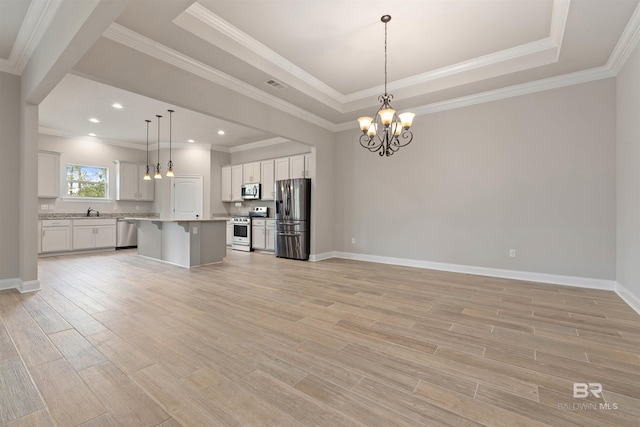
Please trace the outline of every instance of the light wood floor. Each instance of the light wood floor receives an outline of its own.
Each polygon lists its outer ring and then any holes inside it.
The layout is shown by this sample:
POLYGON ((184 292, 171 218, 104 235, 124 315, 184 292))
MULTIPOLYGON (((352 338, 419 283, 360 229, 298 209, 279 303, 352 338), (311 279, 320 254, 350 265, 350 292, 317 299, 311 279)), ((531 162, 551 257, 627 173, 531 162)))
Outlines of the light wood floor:
POLYGON ((141 258, 130 250, 102 254, 45 258, 38 263, 43 291, 25 295, 12 291, 0 291, 0 424, 15 426, 309 426, 468 426, 588 425, 637 426, 640 418, 640 317, 611 292, 548 285, 343 260, 331 260, 314 263, 278 259, 266 254, 230 252, 223 264, 188 270, 141 258), (574 383, 602 383, 602 398, 573 399, 574 383))

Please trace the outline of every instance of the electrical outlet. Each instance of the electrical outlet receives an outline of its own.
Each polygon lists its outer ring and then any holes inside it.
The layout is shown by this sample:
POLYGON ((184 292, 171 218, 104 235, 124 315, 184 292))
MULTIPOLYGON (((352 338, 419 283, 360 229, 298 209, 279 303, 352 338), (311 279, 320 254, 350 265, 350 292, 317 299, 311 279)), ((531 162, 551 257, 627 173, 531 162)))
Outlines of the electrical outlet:
POLYGON ((352 237, 351 243, 354 244, 356 243, 356 241, 355 237, 352 237))
POLYGON ((40 205, 41 210, 48 210, 48 205, 46 204, 41 204, 41 207, 40 205))
POLYGON ((140 209, 139 205, 136 205, 135 208, 136 211, 139 211, 140 209))
POLYGON ((49 210, 53 210, 55 209, 55 205, 54 204, 50 204, 48 205, 49 209, 49 210))
POLYGON ((517 255, 517 253, 516 249, 510 249, 509 252, 509 257, 511 257, 515 258, 517 255))
POLYGON ((119 205, 115 204, 113 206, 113 210, 117 210, 118 206, 119 205))
POLYGON ((193 227, 192 232, 195 235, 199 234, 198 233, 198 229, 197 227, 193 227))

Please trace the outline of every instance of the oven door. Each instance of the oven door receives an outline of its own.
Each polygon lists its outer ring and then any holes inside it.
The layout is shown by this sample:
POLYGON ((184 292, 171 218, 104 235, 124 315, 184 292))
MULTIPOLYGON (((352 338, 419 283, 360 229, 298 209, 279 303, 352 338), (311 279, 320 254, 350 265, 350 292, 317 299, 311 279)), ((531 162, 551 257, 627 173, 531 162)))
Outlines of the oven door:
POLYGON ((250 245, 250 227, 251 227, 249 223, 243 223, 239 224, 233 224, 233 233, 232 244, 250 245))

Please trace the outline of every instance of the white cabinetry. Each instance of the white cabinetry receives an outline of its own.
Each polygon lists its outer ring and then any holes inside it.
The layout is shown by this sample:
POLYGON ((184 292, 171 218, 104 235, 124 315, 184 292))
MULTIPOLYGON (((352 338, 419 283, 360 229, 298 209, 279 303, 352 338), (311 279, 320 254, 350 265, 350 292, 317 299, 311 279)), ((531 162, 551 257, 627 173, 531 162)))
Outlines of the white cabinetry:
POLYGON ((66 251, 71 250, 71 220, 43 220, 39 222, 41 227, 40 238, 40 253, 66 251))
POLYGON ((73 250, 115 247, 116 243, 116 219, 80 219, 73 221, 73 250))
POLYGON ((59 197, 60 187, 60 154, 55 152, 39 151, 38 154, 38 197, 43 198, 55 198, 59 197))
POLYGON ((269 160, 260 162, 261 170, 261 200, 274 200, 275 196, 274 187, 275 178, 274 171, 274 160, 269 160))
POLYGON ((144 181, 143 177, 146 171, 146 165, 142 164, 119 161, 115 161, 116 167, 116 200, 123 201, 154 201, 154 184, 153 180, 144 181))
POLYGON ((242 164, 243 168, 243 183, 253 183, 260 182, 261 175, 260 172, 260 162, 254 162, 250 163, 242 164))
POLYGON ((275 177, 275 181, 285 179, 289 179, 289 157, 285 158, 274 159, 275 177))
POLYGON ((226 225, 226 243, 227 247, 232 245, 233 231, 234 231, 233 224, 231 220, 227 220, 226 225))
POLYGON ((222 166, 221 183, 221 200, 224 202, 229 202, 233 200, 232 187, 232 175, 231 166, 222 166))
POLYGON ((243 181, 243 165, 222 166, 221 179, 221 200, 226 202, 237 201, 242 201, 241 193, 241 189, 243 181))
POLYGON ((297 156, 293 156, 289 158, 290 162, 290 178, 305 178, 305 155, 299 155, 297 156))
POLYGON ((243 171, 243 165, 235 165, 231 167, 231 173, 232 195, 232 201, 242 201, 242 195, 243 171))
POLYGON ((308 178, 315 178, 313 168, 314 164, 313 157, 311 154, 305 154, 304 156, 305 170, 305 177, 308 178))
POLYGON ((252 221, 252 248, 258 250, 274 251, 275 243, 275 221, 271 219, 254 219, 252 221))
POLYGON ((269 251, 275 251, 275 220, 266 220, 265 231, 265 249, 269 251))

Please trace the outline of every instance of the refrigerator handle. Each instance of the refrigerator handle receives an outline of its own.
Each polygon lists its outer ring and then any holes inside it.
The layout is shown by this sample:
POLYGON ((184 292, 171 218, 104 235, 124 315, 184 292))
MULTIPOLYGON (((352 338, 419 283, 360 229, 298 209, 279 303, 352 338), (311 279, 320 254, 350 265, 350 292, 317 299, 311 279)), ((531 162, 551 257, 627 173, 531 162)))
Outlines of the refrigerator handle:
POLYGON ((286 193, 286 200, 285 211, 285 215, 288 216, 290 215, 291 205, 291 188, 289 184, 285 185, 286 193))

